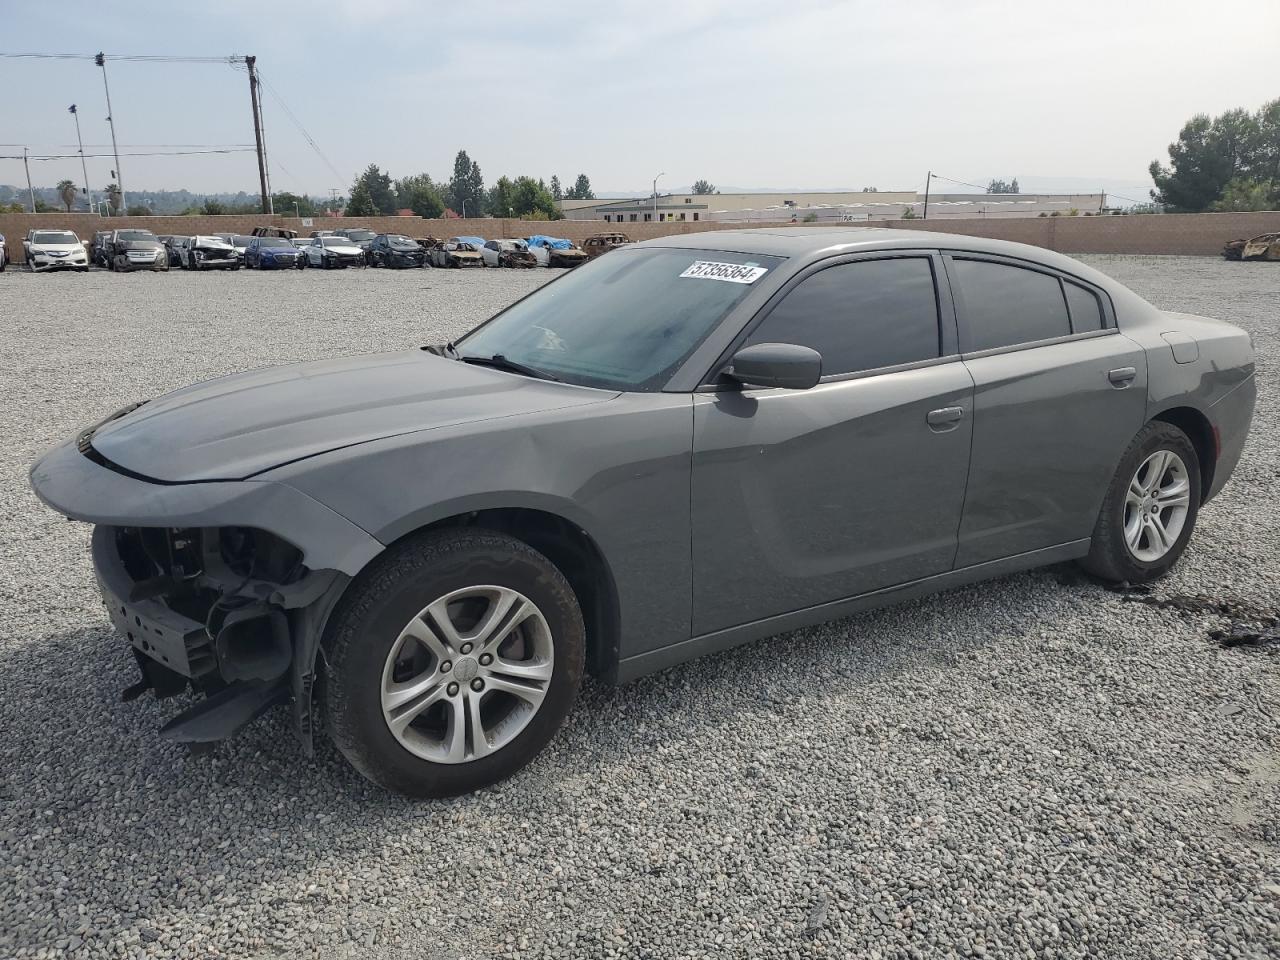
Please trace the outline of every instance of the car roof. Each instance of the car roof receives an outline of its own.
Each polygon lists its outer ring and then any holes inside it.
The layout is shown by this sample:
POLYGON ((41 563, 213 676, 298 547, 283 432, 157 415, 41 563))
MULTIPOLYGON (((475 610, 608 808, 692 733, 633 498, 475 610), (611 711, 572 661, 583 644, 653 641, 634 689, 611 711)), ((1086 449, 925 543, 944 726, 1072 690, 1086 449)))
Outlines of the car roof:
POLYGON ((630 246, 700 249, 784 257, 797 269, 812 261, 839 254, 890 249, 948 249, 1000 255, 1029 261, 1075 274, 1107 288, 1116 285, 1098 271, 1079 261, 1041 247, 1009 241, 936 231, 864 227, 775 226, 767 228, 707 231, 652 239, 630 246))

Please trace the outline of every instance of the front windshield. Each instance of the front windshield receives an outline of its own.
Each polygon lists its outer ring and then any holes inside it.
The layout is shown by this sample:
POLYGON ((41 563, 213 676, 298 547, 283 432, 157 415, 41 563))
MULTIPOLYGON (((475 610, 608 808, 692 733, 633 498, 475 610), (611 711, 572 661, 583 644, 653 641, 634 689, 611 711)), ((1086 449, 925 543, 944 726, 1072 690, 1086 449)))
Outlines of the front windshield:
POLYGON ((372 231, 362 230, 348 230, 346 233, 347 238, 353 241, 364 241, 373 239, 375 235, 372 231))
POLYGON ((74 244, 79 242, 77 237, 73 233, 57 231, 59 232, 37 232, 34 236, 32 242, 39 244, 74 244))
POLYGON ((566 382, 627 391, 659 391, 679 366, 765 274, 781 263, 781 258, 710 250, 647 248, 626 248, 588 263, 521 300, 463 338, 456 346, 463 357, 501 357, 544 371, 566 382), (740 282, 712 278, 736 273, 740 282), (748 269, 734 270, 716 265, 740 265, 748 269), (699 262, 711 265, 693 269, 699 262))
POLYGON ((258 238, 260 247, 276 247, 293 248, 293 244, 286 239, 273 237, 258 238))
POLYGON ((150 231, 142 230, 120 230, 116 235, 118 240, 125 241, 156 241, 156 237, 150 231))
POLYGON ((392 248, 409 249, 417 249, 419 245, 415 243, 407 237, 403 236, 390 236, 386 238, 388 243, 392 248))
POLYGON ((318 238, 323 246, 328 247, 350 247, 353 243, 344 237, 333 237, 327 236, 318 238))

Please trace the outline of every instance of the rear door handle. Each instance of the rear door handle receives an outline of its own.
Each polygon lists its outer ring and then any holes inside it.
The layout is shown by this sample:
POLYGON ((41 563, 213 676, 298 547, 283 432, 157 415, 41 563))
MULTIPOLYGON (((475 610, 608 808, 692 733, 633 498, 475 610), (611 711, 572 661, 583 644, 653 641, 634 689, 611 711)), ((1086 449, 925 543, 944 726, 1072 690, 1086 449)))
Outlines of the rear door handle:
POLYGON ((1108 378, 1111 383, 1119 388, 1126 387, 1132 383, 1136 376, 1136 367, 1123 367, 1113 369, 1108 372, 1108 378))
POLYGON ((957 406, 934 409, 928 413, 926 419, 929 426, 936 432, 946 432, 956 427, 964 416, 964 408, 957 406))

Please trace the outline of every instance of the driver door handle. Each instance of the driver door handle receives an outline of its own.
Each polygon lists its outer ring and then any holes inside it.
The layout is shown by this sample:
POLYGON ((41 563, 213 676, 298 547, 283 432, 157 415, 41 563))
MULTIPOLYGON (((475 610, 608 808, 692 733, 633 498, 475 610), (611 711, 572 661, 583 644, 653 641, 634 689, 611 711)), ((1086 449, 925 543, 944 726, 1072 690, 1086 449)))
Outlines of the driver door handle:
POLYGON ((946 432, 956 427, 964 416, 964 408, 959 406, 952 406, 933 410, 928 413, 926 419, 929 426, 934 432, 946 432))

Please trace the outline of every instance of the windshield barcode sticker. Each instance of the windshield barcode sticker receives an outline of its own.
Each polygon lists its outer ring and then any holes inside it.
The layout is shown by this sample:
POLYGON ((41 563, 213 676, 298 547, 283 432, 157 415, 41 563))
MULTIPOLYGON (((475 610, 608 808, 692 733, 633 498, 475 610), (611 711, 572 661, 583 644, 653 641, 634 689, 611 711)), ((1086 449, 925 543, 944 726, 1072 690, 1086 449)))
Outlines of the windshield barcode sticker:
POLYGON ((766 273, 769 268, 748 264, 738 264, 709 261, 696 261, 678 276, 682 278, 708 279, 743 284, 752 284, 766 273))

